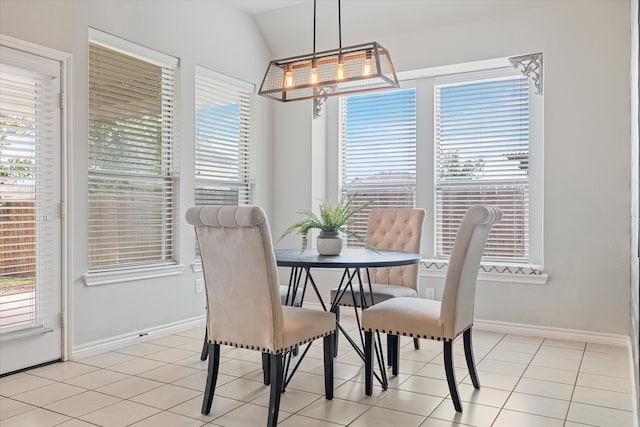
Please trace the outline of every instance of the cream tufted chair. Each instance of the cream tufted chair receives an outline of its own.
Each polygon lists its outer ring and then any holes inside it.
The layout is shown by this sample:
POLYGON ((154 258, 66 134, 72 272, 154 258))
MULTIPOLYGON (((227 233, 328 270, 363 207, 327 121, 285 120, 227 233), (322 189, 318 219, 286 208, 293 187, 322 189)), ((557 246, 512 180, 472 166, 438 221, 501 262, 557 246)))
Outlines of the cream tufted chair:
POLYGON ((270 375, 270 400, 267 426, 276 426, 283 381, 283 354, 302 344, 324 337, 325 394, 327 399, 333 399, 333 346, 336 321, 334 314, 318 310, 282 305, 276 264, 268 222, 264 212, 259 206, 200 206, 187 209, 186 221, 194 226, 201 252, 208 310, 207 322, 209 354, 208 373, 201 414, 209 414, 215 390, 220 358, 220 344, 260 351, 267 356, 270 375))
POLYGON ((399 361, 397 356, 398 352, 399 335, 432 339, 443 341, 445 370, 451 397, 456 411, 462 412, 453 365, 452 343, 455 338, 462 333, 466 360, 473 385, 476 389, 480 387, 476 372, 472 349, 471 332, 473 322, 476 282, 481 259, 489 232, 494 224, 500 221, 502 215, 500 209, 492 206, 472 206, 465 215, 458 229, 455 242, 450 257, 445 280, 442 302, 417 298, 396 298, 379 303, 363 311, 362 316, 362 328, 365 332, 365 390, 367 395, 371 395, 373 378, 372 332, 387 333, 392 342, 396 356, 393 361, 393 372, 397 374, 399 361))
MULTIPOLYGON (((391 250, 415 253, 420 253, 422 229, 425 213, 424 209, 372 209, 369 215, 367 229, 367 240, 376 248, 382 250, 391 250)), ((374 303, 378 303, 395 297, 417 297, 418 263, 413 265, 393 267, 369 269, 374 303)), ((354 306, 354 300, 350 292, 344 292, 339 304, 346 306, 354 306)), ((359 288, 354 287, 356 306, 359 306, 360 298, 359 288)), ((337 297, 337 289, 332 289, 331 294, 331 302, 337 297)), ((367 291, 365 296, 367 302, 371 302, 371 294, 367 291)), ((416 350, 420 347, 416 338, 414 343, 416 350)), ((339 320, 339 306, 336 306, 336 315, 339 320)), ((337 351, 337 333, 335 351, 337 351)))

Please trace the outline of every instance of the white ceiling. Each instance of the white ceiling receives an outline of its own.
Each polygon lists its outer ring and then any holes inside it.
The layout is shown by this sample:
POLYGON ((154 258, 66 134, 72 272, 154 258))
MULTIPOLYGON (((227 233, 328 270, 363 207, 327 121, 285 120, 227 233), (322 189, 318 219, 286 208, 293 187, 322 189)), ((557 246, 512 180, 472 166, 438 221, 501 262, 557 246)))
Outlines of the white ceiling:
MULTIPOLYGON (((418 31, 423 29, 500 15, 505 15, 524 8, 542 7, 555 0, 342 0, 341 8, 342 22, 342 45, 346 46, 374 41, 384 44, 385 36, 418 31)), ((310 52, 313 47, 313 0, 227 0, 228 4, 251 15, 275 57, 293 56, 310 52)), ((338 0, 317 0, 317 32, 316 51, 338 48, 338 19, 337 8, 338 0)))

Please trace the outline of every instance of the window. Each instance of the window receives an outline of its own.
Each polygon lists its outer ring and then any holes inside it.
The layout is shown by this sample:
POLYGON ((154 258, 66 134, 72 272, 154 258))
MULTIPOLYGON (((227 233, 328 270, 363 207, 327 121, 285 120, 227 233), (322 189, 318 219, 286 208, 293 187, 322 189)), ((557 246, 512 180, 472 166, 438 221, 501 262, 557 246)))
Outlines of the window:
POLYGON ((503 220, 492 228, 485 250, 485 259, 524 262, 529 261, 529 85, 527 79, 509 69, 506 73, 502 70, 470 75, 454 75, 435 78, 435 176, 436 240, 435 257, 446 258, 450 255, 458 226, 466 210, 474 204, 491 204, 500 207, 503 212, 503 220))
POLYGON ((230 78, 201 67, 196 67, 195 114, 195 197, 196 205, 240 205, 252 203, 251 142, 251 113, 253 85, 230 78))
POLYGON ((92 31, 89 46, 89 107, 88 254, 90 271, 147 265, 162 265, 175 264, 175 249, 177 173, 173 156, 175 127, 174 119, 175 109, 174 88, 175 72, 179 63, 176 59, 97 31, 92 31))
MULTIPOLYGON (((413 208, 416 203, 416 92, 414 88, 343 97, 340 101, 340 122, 341 194, 354 195, 354 203, 361 204, 372 201, 370 208, 413 208)), ((366 235, 368 209, 354 216, 355 221, 349 228, 360 235, 366 235)), ((348 244, 352 246, 363 245, 358 240, 350 238, 348 244)))

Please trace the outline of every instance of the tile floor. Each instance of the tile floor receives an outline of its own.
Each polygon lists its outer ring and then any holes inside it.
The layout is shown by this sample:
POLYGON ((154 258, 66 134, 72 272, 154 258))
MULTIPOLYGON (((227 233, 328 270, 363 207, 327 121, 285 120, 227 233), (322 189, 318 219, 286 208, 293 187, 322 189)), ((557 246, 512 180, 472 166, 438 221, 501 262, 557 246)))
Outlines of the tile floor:
MULTIPOLYGON (((364 396, 362 362, 343 338, 335 365, 335 395, 333 401, 325 401, 323 394, 322 340, 316 341, 282 397, 279 424, 283 427, 387 427, 438 427, 461 426, 496 427, 562 426, 566 427, 599 426, 631 427, 633 422, 630 372, 626 348, 578 342, 486 332, 474 330, 474 348, 481 386, 481 390, 474 390, 468 377, 461 342, 454 344, 456 369, 464 413, 456 413, 449 398, 442 362, 441 343, 421 339, 421 350, 415 351, 410 339, 402 339, 399 376, 390 378, 390 387, 386 392, 376 385, 373 396, 364 396)), ((207 366, 199 357, 204 329, 197 328, 170 335, 146 340, 131 346, 74 362, 59 363, 0 378, 0 423, 2 427, 25 426, 119 426, 158 427, 223 426, 227 427, 264 426, 267 418, 268 387, 263 385, 259 352, 223 347, 218 385, 211 415, 202 417, 200 410, 207 366)), ((343 309, 343 323, 355 328, 355 320, 343 309)))

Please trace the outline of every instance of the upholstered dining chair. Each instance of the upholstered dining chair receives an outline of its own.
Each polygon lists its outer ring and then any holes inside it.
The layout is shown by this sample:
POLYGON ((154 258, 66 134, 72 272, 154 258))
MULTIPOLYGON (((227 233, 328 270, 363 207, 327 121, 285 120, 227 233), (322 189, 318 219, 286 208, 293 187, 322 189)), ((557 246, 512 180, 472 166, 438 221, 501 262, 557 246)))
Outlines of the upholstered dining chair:
POLYGON ((201 252, 208 312, 207 321, 209 354, 208 371, 201 414, 210 414, 219 368, 220 344, 259 351, 268 357, 270 396, 267 426, 276 426, 283 383, 283 354, 305 343, 323 337, 324 347, 325 397, 331 400, 333 396, 333 346, 336 323, 334 314, 320 310, 282 305, 276 263, 268 220, 263 210, 257 206, 200 206, 189 208, 186 213, 187 222, 194 226, 201 252))
MULTIPOLYGON (((423 208, 407 209, 370 209, 367 226, 367 241, 377 249, 419 253, 425 212, 423 208)), ((395 297, 417 297, 418 265, 414 265, 369 269, 372 294, 366 288, 366 300, 370 305, 373 297, 373 303, 378 303, 395 297)), ((343 294, 336 308, 336 316, 339 320, 339 306, 353 306, 360 307, 360 290, 354 287, 354 297, 349 291, 343 294)), ((338 288, 330 290, 331 302, 337 297, 338 288)), ((419 349, 419 342, 417 338, 413 341, 415 348, 419 349)), ((336 333, 336 344, 334 350, 337 354, 338 340, 338 334, 336 333)))
POLYGON ((472 331, 476 284, 481 259, 489 232, 494 224, 500 221, 502 214, 498 208, 492 206, 478 205, 469 208, 459 226, 447 269, 442 301, 429 300, 418 298, 396 298, 381 302, 363 311, 362 316, 362 328, 365 332, 365 391, 367 395, 372 395, 373 369, 372 332, 384 332, 392 342, 392 373, 397 376, 399 361, 399 335, 439 340, 443 341, 444 366, 450 394, 456 411, 462 412, 454 371, 452 345, 455 338, 462 334, 466 361, 474 388, 480 388, 473 355, 472 342, 472 331))

